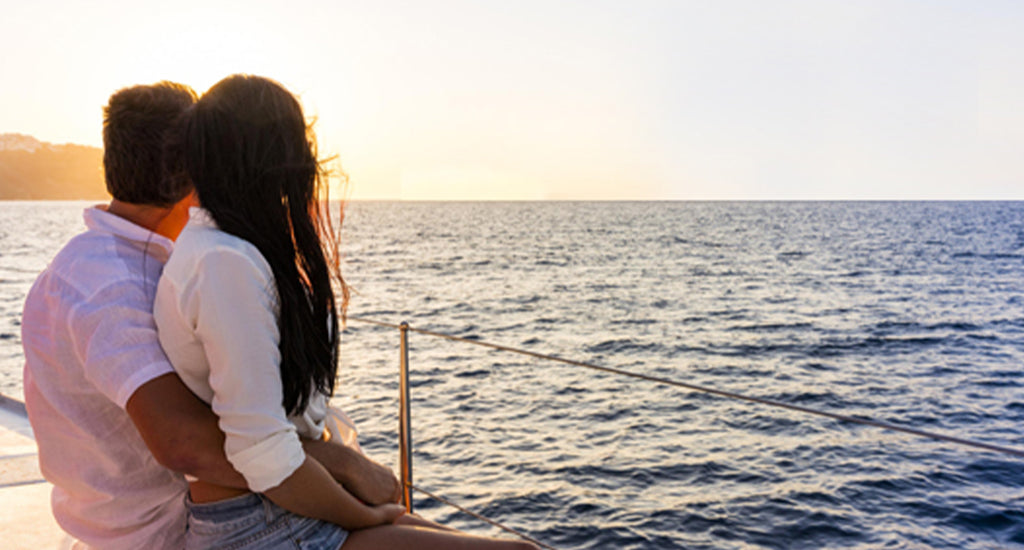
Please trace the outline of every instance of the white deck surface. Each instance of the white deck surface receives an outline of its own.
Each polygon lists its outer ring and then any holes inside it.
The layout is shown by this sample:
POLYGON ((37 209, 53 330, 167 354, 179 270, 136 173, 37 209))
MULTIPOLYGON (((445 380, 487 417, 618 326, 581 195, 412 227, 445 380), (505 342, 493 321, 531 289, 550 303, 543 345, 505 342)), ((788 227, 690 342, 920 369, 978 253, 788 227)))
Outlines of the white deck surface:
POLYGON ((72 542, 58 527, 51 513, 49 502, 51 485, 44 480, 38 468, 37 450, 28 419, 5 405, 11 401, 0 402, 0 545, 5 549, 17 550, 40 549, 69 549, 72 542))

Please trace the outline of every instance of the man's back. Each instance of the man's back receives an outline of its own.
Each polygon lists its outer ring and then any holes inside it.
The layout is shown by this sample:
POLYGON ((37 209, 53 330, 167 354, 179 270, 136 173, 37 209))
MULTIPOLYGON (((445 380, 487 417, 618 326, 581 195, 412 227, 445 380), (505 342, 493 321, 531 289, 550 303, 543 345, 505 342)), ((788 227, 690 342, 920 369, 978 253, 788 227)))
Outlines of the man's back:
POLYGON ((105 548, 181 548, 185 528, 183 500, 187 487, 182 477, 157 464, 123 408, 137 388, 156 377, 173 371, 159 347, 151 312, 156 283, 172 241, 102 210, 88 209, 85 216, 89 230, 70 241, 37 280, 27 298, 22 323, 22 339, 26 354, 25 400, 37 439, 42 472, 54 485, 53 506, 56 519, 66 531, 89 545, 105 548))

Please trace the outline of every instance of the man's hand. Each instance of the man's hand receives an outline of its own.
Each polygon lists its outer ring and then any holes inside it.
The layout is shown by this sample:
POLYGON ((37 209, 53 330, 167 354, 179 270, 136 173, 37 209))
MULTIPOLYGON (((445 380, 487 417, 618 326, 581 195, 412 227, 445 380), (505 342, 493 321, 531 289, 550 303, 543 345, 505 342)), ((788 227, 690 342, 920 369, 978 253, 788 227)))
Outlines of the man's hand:
POLYGON ((390 469, 369 459, 364 455, 336 441, 310 440, 303 440, 303 446, 307 454, 313 457, 325 467, 335 480, 339 482, 346 490, 365 503, 374 506, 398 502, 401 498, 401 484, 390 469))

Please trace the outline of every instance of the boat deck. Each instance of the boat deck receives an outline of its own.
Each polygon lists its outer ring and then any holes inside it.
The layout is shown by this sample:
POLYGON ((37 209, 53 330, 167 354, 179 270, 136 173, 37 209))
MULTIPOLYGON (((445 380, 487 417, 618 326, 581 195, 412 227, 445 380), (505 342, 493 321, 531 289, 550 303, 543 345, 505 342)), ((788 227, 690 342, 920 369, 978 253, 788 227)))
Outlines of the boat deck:
POLYGON ((43 479, 38 466, 37 449, 30 425, 20 403, 0 396, 0 539, 5 547, 13 550, 26 549, 71 549, 72 540, 60 530, 52 515, 49 504, 51 485, 43 479))

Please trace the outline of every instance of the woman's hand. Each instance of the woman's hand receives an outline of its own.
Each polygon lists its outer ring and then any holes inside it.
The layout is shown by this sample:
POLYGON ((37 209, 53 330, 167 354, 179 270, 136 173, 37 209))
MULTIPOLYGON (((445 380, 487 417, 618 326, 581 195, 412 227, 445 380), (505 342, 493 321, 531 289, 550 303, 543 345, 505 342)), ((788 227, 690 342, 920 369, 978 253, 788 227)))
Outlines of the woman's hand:
POLYGON ((407 512, 404 506, 397 504, 383 504, 372 508, 380 520, 378 524, 389 524, 394 522, 407 512))
POLYGON ((401 500, 402 492, 401 484, 391 469, 366 458, 361 467, 362 475, 355 476, 349 475, 342 485, 348 490, 359 498, 371 505, 384 505, 396 503, 401 500))
POLYGON ((401 484, 390 468, 377 463, 355 450, 335 440, 326 441, 322 440, 303 440, 303 446, 307 454, 319 461, 344 488, 366 504, 375 505, 400 502, 402 491, 401 484))
POLYGON ((323 520, 339 525, 348 530, 353 530, 391 523, 405 511, 404 507, 396 504, 383 504, 379 506, 370 506, 362 502, 335 481, 324 467, 314 459, 306 456, 303 464, 277 486, 262 492, 266 497, 279 506, 296 514, 323 520))

